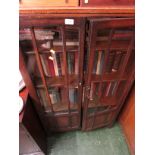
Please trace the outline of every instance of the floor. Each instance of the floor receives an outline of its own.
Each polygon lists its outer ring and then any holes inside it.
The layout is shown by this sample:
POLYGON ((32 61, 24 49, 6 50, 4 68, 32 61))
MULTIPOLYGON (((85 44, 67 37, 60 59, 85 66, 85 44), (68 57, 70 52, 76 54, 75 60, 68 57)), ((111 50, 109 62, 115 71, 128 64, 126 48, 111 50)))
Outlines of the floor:
POLYGON ((118 124, 115 124, 114 127, 110 128, 106 128, 98 129, 93 131, 87 132, 76 131, 58 134, 56 134, 52 137, 48 138, 48 155, 130 155, 124 136, 120 127, 118 124))

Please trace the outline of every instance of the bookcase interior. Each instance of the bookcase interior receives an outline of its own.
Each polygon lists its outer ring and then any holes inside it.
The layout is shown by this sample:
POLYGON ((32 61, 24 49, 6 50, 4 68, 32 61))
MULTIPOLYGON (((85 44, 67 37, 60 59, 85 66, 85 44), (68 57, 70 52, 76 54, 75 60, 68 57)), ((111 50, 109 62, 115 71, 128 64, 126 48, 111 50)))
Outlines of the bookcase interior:
POLYGON ((79 62, 79 30, 75 28, 70 27, 70 29, 65 30, 64 38, 65 38, 66 57, 65 57, 63 47, 64 46, 62 36, 62 29, 58 26, 53 26, 49 28, 34 28, 33 30, 29 29, 24 29, 20 30, 20 45, 25 57, 27 68, 35 85, 36 90, 42 104, 42 105, 46 112, 52 112, 50 107, 52 106, 54 112, 67 112, 70 107, 71 111, 78 111, 78 84, 79 62), (38 68, 37 61, 35 57, 35 53, 32 41, 31 31, 34 31, 35 39, 39 56, 43 71, 44 78, 46 81, 48 93, 50 97, 50 104, 48 104, 47 95, 45 90, 43 81, 38 68), (65 60, 63 59, 67 59, 67 68, 65 71, 65 60), (66 91, 68 93, 69 99, 66 98, 66 91), (68 77, 68 81, 66 83, 66 76, 68 77), (70 106, 69 108, 68 102, 69 102, 70 106))

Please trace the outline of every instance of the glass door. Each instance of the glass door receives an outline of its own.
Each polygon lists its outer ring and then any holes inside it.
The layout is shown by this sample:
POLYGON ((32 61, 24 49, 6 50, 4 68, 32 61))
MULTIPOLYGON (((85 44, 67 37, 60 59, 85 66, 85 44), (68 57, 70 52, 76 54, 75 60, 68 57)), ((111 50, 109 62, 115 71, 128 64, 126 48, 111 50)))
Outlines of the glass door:
POLYGON ((83 124, 82 126, 83 130, 91 130, 100 127, 111 125, 115 118, 119 110, 122 105, 124 99, 132 84, 134 75, 134 19, 126 18, 107 18, 103 19, 90 19, 88 27, 89 31, 86 39, 87 41, 86 45, 87 53, 87 59, 86 57, 87 65, 85 68, 85 95, 83 109, 83 124))
POLYGON ((43 113, 41 117, 43 117, 46 122, 46 126, 49 132, 54 131, 65 131, 80 128, 81 112, 81 108, 82 88, 81 84, 82 80, 83 56, 83 51, 84 25, 85 23, 83 19, 73 19, 75 24, 71 25, 65 24, 65 19, 61 19, 57 20, 55 19, 51 20, 48 24, 46 20, 35 22, 29 21, 35 24, 31 26, 29 22, 25 23, 20 30, 20 46, 28 72, 30 76, 34 86, 42 108, 43 113), (28 25, 28 27, 25 26, 28 25))

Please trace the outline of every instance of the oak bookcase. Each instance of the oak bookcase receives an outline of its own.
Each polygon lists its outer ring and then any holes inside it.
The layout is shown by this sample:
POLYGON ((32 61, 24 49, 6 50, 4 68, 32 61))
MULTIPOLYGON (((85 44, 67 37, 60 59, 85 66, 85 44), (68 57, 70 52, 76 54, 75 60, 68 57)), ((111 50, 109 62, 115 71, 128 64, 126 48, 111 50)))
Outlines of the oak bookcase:
POLYGON ((20 70, 41 121, 47 134, 54 132, 59 132, 80 129, 87 131, 101 127, 110 126, 114 123, 130 89, 134 81, 134 24, 134 11, 133 7, 129 8, 119 6, 109 10, 105 7, 100 8, 96 7, 89 8, 83 7, 59 8, 29 9, 25 8, 20 10, 20 15, 19 19, 20 23, 19 38, 19 58, 20 70))

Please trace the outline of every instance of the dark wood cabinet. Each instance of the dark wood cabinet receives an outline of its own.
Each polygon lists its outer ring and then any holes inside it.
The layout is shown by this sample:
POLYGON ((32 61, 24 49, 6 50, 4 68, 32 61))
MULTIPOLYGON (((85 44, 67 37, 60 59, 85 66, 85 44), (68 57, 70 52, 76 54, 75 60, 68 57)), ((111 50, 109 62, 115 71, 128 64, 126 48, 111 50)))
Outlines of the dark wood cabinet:
POLYGON ((75 18, 73 17, 68 19, 62 17, 56 18, 42 14, 37 18, 28 16, 20 16, 20 69, 31 96, 35 103, 36 110, 37 110, 43 125, 47 133, 73 130, 77 129, 90 130, 100 127, 109 126, 113 124, 128 92, 134 80, 134 19, 129 17, 127 18, 114 17, 86 18, 81 17, 75 18))
POLYGON ((95 7, 93 6, 99 7, 104 6, 102 7, 107 6, 124 6, 122 7, 129 6, 134 6, 135 1, 133 0, 80 0, 80 6, 85 7, 95 7))

